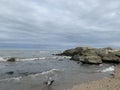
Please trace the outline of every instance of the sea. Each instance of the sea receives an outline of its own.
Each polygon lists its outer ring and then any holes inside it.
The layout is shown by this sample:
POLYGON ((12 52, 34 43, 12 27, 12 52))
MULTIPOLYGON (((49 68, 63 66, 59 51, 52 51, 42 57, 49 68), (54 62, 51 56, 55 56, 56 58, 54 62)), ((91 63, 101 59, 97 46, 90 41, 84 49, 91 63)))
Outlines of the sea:
POLYGON ((69 61, 70 57, 62 56, 56 56, 54 55, 63 52, 60 50, 0 50, 0 90, 67 90, 71 88, 75 85, 88 82, 91 81, 100 79, 110 77, 113 72, 113 65, 104 64, 96 65, 87 65, 79 63, 75 61, 70 60, 69 61), (51 86, 46 85, 45 82, 48 82, 49 78, 54 81, 51 86), (16 62, 8 62, 7 59, 12 57, 14 57, 16 58, 16 62), (110 66, 112 69, 109 70, 110 66))

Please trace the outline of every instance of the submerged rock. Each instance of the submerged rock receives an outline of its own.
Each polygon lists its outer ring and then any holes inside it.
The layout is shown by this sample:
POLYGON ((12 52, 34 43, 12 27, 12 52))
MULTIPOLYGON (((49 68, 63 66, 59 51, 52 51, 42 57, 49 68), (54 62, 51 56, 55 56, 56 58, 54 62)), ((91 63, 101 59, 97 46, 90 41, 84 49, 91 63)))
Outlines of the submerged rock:
POLYGON ((6 61, 11 62, 15 62, 17 60, 13 57, 11 58, 10 58, 6 61))
POLYGON ((6 72, 6 74, 11 75, 15 74, 14 73, 14 71, 8 71, 10 72, 6 72))
POLYGON ((77 47, 77 48, 65 50, 63 53, 57 55, 71 56, 71 60, 79 61, 83 63, 91 64, 95 64, 108 63, 120 63, 120 50, 115 49, 110 47, 103 48, 99 48, 85 47, 77 47))

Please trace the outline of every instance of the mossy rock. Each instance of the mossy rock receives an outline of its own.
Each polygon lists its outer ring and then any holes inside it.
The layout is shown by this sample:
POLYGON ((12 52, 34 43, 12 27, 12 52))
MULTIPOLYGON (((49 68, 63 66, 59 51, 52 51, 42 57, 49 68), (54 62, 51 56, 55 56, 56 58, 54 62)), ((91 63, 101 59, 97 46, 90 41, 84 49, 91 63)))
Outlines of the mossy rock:
POLYGON ((11 62, 15 62, 17 60, 13 57, 11 58, 10 58, 6 61, 11 62))

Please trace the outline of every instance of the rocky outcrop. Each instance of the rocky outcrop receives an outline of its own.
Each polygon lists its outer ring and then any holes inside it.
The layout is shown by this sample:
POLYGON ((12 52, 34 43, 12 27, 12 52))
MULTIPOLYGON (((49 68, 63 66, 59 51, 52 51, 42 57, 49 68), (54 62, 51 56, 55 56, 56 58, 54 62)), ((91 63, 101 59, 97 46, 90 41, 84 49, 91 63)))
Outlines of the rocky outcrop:
POLYGON ((120 63, 120 51, 116 49, 110 47, 104 48, 99 48, 85 47, 77 47, 77 48, 66 50, 62 53, 57 55, 71 56, 71 60, 79 61, 83 63, 91 64, 95 64, 108 63, 120 63))

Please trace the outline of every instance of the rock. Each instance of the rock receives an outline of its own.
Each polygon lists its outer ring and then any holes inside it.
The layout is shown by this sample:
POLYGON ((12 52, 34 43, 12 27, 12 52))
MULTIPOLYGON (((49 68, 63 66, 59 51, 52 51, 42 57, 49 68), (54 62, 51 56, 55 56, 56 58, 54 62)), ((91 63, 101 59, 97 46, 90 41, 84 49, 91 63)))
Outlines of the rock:
POLYGON ((80 58, 80 62, 84 63, 85 64, 101 64, 102 62, 101 58, 98 56, 94 56, 90 55, 88 56, 81 56, 80 58))
POLYGON ((100 57, 96 55, 92 56, 94 55, 88 55, 82 56, 78 55, 74 55, 71 59, 72 60, 81 62, 85 64, 101 64, 102 62, 101 57, 100 57))
POLYGON ((11 62, 15 62, 17 60, 13 57, 11 58, 10 58, 6 61, 11 62))
POLYGON ((59 59, 58 61, 65 61, 63 59, 59 59))
POLYGON ((80 61, 80 55, 79 54, 72 56, 73 57, 69 60, 80 61))
POLYGON ((120 51, 116 51, 111 53, 114 55, 120 57, 120 51))
POLYGON ((8 71, 10 72, 6 72, 6 74, 11 75, 15 74, 14 73, 14 71, 8 71))
POLYGON ((120 58, 119 57, 114 55, 115 54, 109 54, 107 55, 102 57, 102 61, 108 63, 120 63, 120 58))
POLYGON ((101 57, 97 56, 98 55, 94 56, 90 55, 86 56, 77 56, 79 55, 75 56, 74 55, 73 60, 82 62, 84 64, 101 64, 102 62, 101 57))
POLYGON ((119 51, 119 50, 109 47, 104 48, 96 49, 96 53, 100 56, 102 57, 109 54, 109 53, 113 53, 112 54, 117 51, 119 51))
POLYGON ((85 47, 77 47, 77 48, 65 50, 63 53, 62 53, 58 55, 70 56, 72 57, 71 60, 78 61, 83 62, 81 63, 94 64, 109 63, 120 63, 120 50, 115 49, 110 47, 103 48, 99 48, 85 47))
POLYGON ((70 49, 69 49, 58 55, 72 56, 76 55, 77 54, 83 55, 81 54, 83 54, 85 50, 94 49, 90 47, 76 47, 78 48, 70 49))

